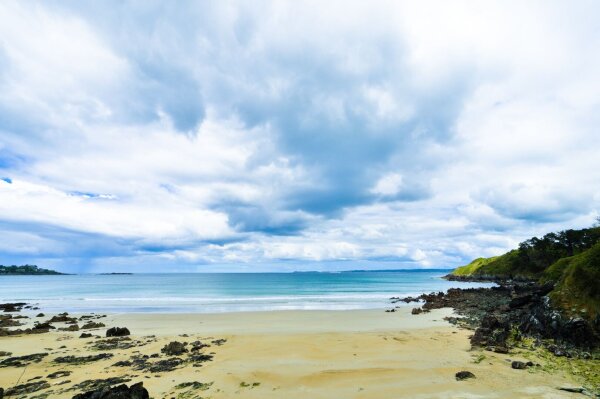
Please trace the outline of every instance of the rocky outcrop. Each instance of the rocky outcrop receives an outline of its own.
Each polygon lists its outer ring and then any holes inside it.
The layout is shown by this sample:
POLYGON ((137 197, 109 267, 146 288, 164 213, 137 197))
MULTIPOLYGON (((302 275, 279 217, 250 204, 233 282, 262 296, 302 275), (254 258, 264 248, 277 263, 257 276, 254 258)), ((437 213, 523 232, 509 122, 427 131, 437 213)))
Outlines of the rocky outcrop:
POLYGON ((18 397, 22 395, 26 395, 44 389, 51 387, 49 383, 45 381, 36 381, 34 382, 17 385, 13 387, 6 390, 5 395, 7 397, 12 397, 10 396, 18 397))
POLYGON ((105 324, 98 322, 89 321, 82 326, 82 329, 92 329, 101 328, 105 327, 105 324))
POLYGON ((1 361, 0 364, 0 368, 7 367, 23 367, 28 365, 32 363, 39 363, 44 357, 48 356, 48 353, 38 353, 34 354, 16 357, 10 357, 1 361))
POLYGON ((65 377, 71 375, 71 371, 63 370, 59 371, 57 371, 52 373, 47 376, 47 378, 54 379, 65 377))
POLYGON ((21 311, 23 307, 27 305, 26 303, 2 303, 4 304, 0 304, 0 309, 4 312, 17 312, 21 311))
MULTIPOLYGON (((421 308, 424 312, 445 307, 451 307, 464 318, 451 318, 448 320, 476 330, 471 339, 472 346, 487 348, 499 353, 507 353, 509 349, 508 339, 515 334, 537 338, 539 342, 551 340, 555 343, 547 348, 559 356, 580 356, 600 346, 600 334, 593 324, 579 317, 570 317, 553 307, 547 295, 552 291, 552 284, 540 285, 536 283, 516 283, 512 281, 497 287, 469 289, 450 289, 445 293, 441 292, 421 295, 417 298, 425 302, 421 308)), ((419 314, 414 309, 412 314, 419 314)))
POLYGON ((70 355, 71 356, 58 357, 54 359, 54 363, 69 364, 84 364, 101 360, 109 359, 113 357, 113 354, 107 353, 99 353, 101 354, 84 356, 79 357, 70 355))
POLYGON ((149 399, 149 392, 143 387, 143 383, 140 382, 129 387, 124 384, 113 387, 106 387, 91 391, 90 391, 73 396, 73 399, 149 399))
POLYGON ((121 337, 130 335, 130 331, 125 327, 113 327, 109 329, 108 329, 106 333, 106 337, 121 337))
POLYGON ((474 374, 472 372, 468 371, 460 371, 455 374, 456 381, 462 381, 467 379, 476 378, 474 374))
POLYGON ((139 340, 135 341, 128 337, 115 337, 113 338, 102 339, 94 341, 90 344, 90 348, 97 350, 107 350, 124 349, 128 349, 134 347, 143 346, 147 344, 139 340))
POLYGON ((161 352, 164 353, 169 356, 178 356, 189 351, 186 349, 187 343, 182 343, 177 341, 173 341, 161 348, 161 352))
POLYGON ((54 316, 46 322, 49 323, 55 323, 59 322, 68 323, 77 323, 77 319, 73 317, 69 317, 67 312, 66 314, 66 312, 54 316))

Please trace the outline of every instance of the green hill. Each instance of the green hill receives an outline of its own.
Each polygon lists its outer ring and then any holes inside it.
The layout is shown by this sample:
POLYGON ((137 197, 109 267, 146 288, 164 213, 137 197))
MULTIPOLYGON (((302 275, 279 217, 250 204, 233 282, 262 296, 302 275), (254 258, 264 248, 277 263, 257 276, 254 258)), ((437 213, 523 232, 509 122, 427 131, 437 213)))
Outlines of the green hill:
POLYGON ((600 242, 588 250, 578 255, 568 258, 561 259, 551 266, 544 275, 543 279, 557 282, 554 290, 550 293, 550 297, 553 303, 564 309, 569 313, 582 315, 590 318, 594 318, 600 315, 600 242))
POLYGON ((476 259, 469 264, 456 269, 449 275, 450 279, 474 280, 491 279, 524 279, 555 284, 554 290, 549 295, 553 303, 563 309, 568 313, 581 315, 587 318, 594 318, 600 315, 600 226, 578 230, 567 230, 555 233, 550 233, 541 238, 535 237, 520 244, 519 248, 497 257, 476 259))

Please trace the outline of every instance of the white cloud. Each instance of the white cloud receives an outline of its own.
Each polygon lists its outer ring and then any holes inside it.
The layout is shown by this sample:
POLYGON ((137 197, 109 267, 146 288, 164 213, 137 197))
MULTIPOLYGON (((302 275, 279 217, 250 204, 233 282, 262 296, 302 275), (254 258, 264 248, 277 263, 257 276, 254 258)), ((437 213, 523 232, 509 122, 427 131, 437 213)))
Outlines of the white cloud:
POLYGON ((403 180, 402 175, 395 173, 391 173, 381 177, 374 186, 371 190, 373 193, 386 196, 392 196, 398 194, 402 188, 402 184, 403 180))
POLYGON ((264 2, 258 6, 225 2, 191 7, 142 5, 132 2, 108 5, 4 2, 0 9, 0 177, 12 178, 12 183, 0 181, 0 223, 11 239, 1 250, 11 259, 76 257, 110 265, 139 261, 150 264, 270 264, 277 262, 368 261, 393 266, 450 267, 476 256, 498 254, 534 234, 590 224, 600 207, 599 113, 600 62, 595 3, 497 2, 331 2, 293 2, 264 2), (78 236, 87 243, 79 250, 73 243, 78 236), (91 250, 95 241, 107 251, 91 250))

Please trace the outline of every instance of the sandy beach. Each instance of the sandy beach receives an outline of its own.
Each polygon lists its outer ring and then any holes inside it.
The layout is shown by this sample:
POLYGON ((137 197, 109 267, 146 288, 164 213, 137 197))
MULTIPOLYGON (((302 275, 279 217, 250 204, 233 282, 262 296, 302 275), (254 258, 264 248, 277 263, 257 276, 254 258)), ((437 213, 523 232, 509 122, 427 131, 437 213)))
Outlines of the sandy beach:
POLYGON ((401 308, 393 314, 378 310, 348 311, 296 311, 207 314, 113 314, 101 319, 106 327, 89 331, 104 338, 107 328, 113 326, 126 326, 131 332, 131 340, 135 345, 128 349, 96 350, 90 347, 101 338, 79 338, 81 332, 52 331, 48 333, 0 338, 0 350, 19 356, 35 353, 49 353, 40 362, 21 367, 0 367, 0 387, 7 389, 17 384, 45 380, 51 386, 27 396, 57 398, 70 398, 81 391, 68 389, 82 381, 127 376, 128 384, 143 381, 152 398, 184 398, 205 397, 216 398, 444 398, 570 398, 579 395, 557 390, 557 386, 578 386, 568 376, 544 370, 544 365, 526 370, 513 370, 508 360, 525 360, 519 353, 503 354, 470 350, 469 331, 451 325, 442 319, 453 312, 449 309, 442 309, 415 316, 410 314, 409 308, 401 308), (185 362, 168 372, 151 372, 113 364, 130 360, 132 356, 153 355, 157 360, 169 358, 160 350, 171 341, 188 342, 200 341, 212 345, 202 349, 201 353, 212 354, 214 359, 195 366, 185 362), (84 356, 111 353, 112 357, 83 364, 56 364, 53 359, 62 356, 84 356), (456 381, 455 373, 462 370, 472 371, 477 378, 463 381, 456 381), (68 376, 51 379, 47 375, 60 370, 72 372, 68 376), (180 384, 194 381, 207 384, 184 388, 180 384), (218 339, 226 339, 223 344, 210 343, 218 339))

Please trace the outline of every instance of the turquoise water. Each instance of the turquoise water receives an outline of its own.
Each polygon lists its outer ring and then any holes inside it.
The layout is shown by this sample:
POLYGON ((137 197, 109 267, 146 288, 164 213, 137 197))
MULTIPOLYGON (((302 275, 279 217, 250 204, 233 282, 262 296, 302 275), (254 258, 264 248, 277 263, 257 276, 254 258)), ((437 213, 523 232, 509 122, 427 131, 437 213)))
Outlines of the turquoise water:
POLYGON ((242 311, 303 309, 307 310, 326 309, 336 310, 381 308, 390 307, 389 297, 394 296, 418 295, 425 292, 444 291, 452 287, 464 287, 485 286, 490 284, 450 282, 440 278, 448 271, 423 271, 312 273, 222 273, 176 274, 93 275, 39 276, 0 276, 0 302, 10 302, 19 301, 39 304, 44 311, 95 312, 192 312, 209 313, 242 311))

